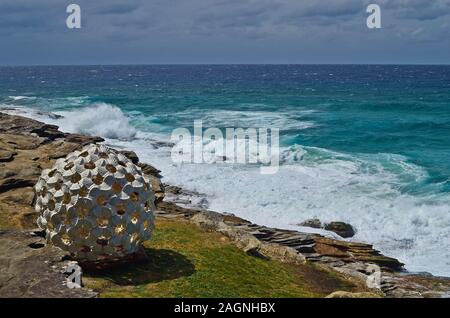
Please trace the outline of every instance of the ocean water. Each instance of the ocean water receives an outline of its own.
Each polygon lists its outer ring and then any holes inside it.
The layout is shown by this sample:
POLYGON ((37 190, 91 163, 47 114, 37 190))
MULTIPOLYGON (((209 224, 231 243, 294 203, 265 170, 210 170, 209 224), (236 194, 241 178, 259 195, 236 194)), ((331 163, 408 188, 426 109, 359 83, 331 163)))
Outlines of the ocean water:
POLYGON ((102 136, 110 144, 135 150, 143 160, 162 170, 164 181, 206 194, 210 209, 233 213, 261 224, 283 228, 308 230, 297 225, 306 219, 316 217, 324 221, 342 221, 351 223, 358 230, 353 240, 371 243, 379 250, 404 262, 408 270, 415 272, 426 271, 437 275, 450 276, 450 66, 254 65, 213 65, 183 66, 0 67, 0 110, 23 115, 59 125, 62 130, 102 136), (274 175, 261 175, 258 166, 232 164, 173 164, 170 159, 170 146, 153 147, 154 140, 168 141, 173 128, 192 128, 194 120, 203 120, 203 127, 280 127, 282 152, 280 171, 274 175))

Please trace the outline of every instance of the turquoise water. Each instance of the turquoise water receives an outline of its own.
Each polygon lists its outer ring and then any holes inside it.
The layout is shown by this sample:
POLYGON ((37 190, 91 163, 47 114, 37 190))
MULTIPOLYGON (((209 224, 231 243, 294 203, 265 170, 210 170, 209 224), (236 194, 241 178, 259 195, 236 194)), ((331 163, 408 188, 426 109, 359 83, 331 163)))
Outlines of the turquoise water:
POLYGON ((325 221, 337 220, 348 221, 358 229, 355 239, 370 242, 387 254, 400 258, 411 271, 427 271, 441 275, 450 275, 450 66, 397 66, 269 65, 187 66, 116 66, 50 67, 0 67, 0 107, 60 125, 63 129, 107 137, 109 143, 135 149, 144 158, 164 171, 165 181, 205 193, 212 209, 232 212, 267 225, 299 229, 296 224, 310 217, 317 217, 325 221), (193 121, 202 119, 204 127, 280 127, 282 151, 280 172, 273 176, 261 176, 255 166, 193 165, 175 166, 170 162, 169 149, 155 149, 146 142, 149 138, 167 140, 175 127, 192 127, 193 121), (36 111, 57 112, 66 118, 59 119, 36 111))

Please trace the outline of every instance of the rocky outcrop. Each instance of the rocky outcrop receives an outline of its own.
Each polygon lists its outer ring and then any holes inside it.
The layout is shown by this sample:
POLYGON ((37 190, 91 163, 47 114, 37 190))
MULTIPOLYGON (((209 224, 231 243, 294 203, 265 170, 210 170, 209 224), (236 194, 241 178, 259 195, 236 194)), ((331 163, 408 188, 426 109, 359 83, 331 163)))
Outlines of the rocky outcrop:
POLYGON ((0 121, 2 124, 0 127, 0 133, 17 134, 32 134, 52 140, 59 138, 63 138, 65 134, 59 131, 57 126, 45 124, 38 121, 16 116, 0 113, 0 121))
MULTIPOLYGON (((450 290, 450 279, 423 275, 413 275, 406 272, 403 268, 403 264, 396 259, 383 255, 369 244, 343 241, 330 238, 317 234, 304 233, 290 230, 284 230, 257 225, 231 214, 218 213, 202 209, 196 205, 189 206, 189 202, 196 200, 185 200, 186 193, 182 188, 170 187, 170 195, 165 197, 173 202, 162 202, 157 205, 156 217, 173 219, 180 218, 196 224, 206 229, 219 232, 229 237, 241 248, 255 255, 277 259, 282 261, 299 263, 307 261, 343 274, 350 280, 357 281, 361 284, 366 285, 375 265, 380 269, 379 283, 378 288, 373 289, 373 294, 396 298, 411 297, 448 297, 450 290), (179 201, 176 197, 183 197, 183 206, 173 203, 179 201)), ((369 295, 345 295, 335 294, 332 298, 353 297, 369 297, 369 295)))
POLYGON ((131 160, 133 164, 137 165, 139 162, 139 158, 135 152, 134 151, 122 150, 118 152, 124 155, 129 159, 131 160))
POLYGON ((0 149, 0 162, 8 162, 12 161, 17 154, 17 152, 7 151, 9 150, 0 149))
POLYGON ((104 139, 100 137, 93 137, 76 134, 64 133, 60 131, 58 126, 46 124, 32 119, 0 113, 0 134, 23 135, 28 135, 41 138, 42 143, 64 138, 66 142, 80 144, 84 145, 104 141, 104 139))
POLYGON ((62 133, 55 126, 47 125, 31 119, 0 113, 0 227, 29 228, 34 228, 37 215, 32 207, 34 193, 32 188, 36 182, 42 170, 50 167, 56 159, 64 157, 71 152, 80 149, 87 144, 102 141, 102 138, 62 133))
POLYGON ((323 227, 322 222, 318 219, 314 218, 316 219, 309 219, 297 225, 299 225, 300 226, 313 228, 318 229, 322 229, 323 227))
POLYGON ((66 260, 69 255, 58 248, 45 245, 45 239, 32 232, 6 231, 0 230, 0 297, 4 297, 47 298, 51 297, 64 298, 90 298, 98 296, 95 292, 84 288, 77 288, 71 289, 67 287, 67 266, 74 263, 66 260))
POLYGON ((149 179, 153 190, 155 194, 155 199, 156 203, 162 202, 165 196, 165 193, 164 186, 161 181, 161 177, 160 173, 161 171, 148 164, 143 163, 139 163, 138 166, 140 166, 143 172, 149 179))
POLYGON ((298 264, 304 264, 306 261, 305 257, 294 249, 288 246, 281 246, 270 242, 266 242, 259 240, 254 236, 238 227, 227 224, 227 223, 222 214, 211 211, 207 213, 197 213, 192 216, 191 222, 200 226, 220 233, 232 239, 236 245, 247 253, 258 257, 274 259, 284 262, 298 264))
POLYGON ((355 235, 355 231, 353 227, 349 224, 344 222, 332 222, 324 224, 318 219, 309 219, 297 225, 301 226, 313 228, 318 229, 322 229, 333 232, 337 234, 343 238, 349 238, 354 236, 355 235))
POLYGON ((355 235, 355 231, 351 225, 347 223, 341 222, 330 222, 332 223, 325 224, 324 229, 335 233, 344 238, 347 238, 352 237, 355 235))

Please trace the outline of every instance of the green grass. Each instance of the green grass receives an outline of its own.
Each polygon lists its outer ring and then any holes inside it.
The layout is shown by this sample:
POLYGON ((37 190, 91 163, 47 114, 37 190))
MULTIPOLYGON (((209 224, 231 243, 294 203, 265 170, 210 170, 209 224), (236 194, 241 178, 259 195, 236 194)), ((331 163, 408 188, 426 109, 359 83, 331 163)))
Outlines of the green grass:
POLYGON ((87 287, 98 291, 101 297, 322 297, 336 290, 354 290, 356 287, 341 277, 319 269, 311 265, 289 265, 277 261, 260 259, 249 255, 235 247, 227 238, 217 233, 208 232, 193 225, 178 221, 158 221, 153 239, 144 245, 150 260, 144 264, 93 274, 85 274, 84 283, 87 287))

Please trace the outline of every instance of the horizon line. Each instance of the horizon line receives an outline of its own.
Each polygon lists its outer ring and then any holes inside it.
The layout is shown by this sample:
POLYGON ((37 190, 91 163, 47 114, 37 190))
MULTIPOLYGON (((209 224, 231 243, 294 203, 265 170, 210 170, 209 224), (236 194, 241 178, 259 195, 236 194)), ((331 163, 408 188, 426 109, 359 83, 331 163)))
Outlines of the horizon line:
POLYGON ((309 66, 347 66, 450 66, 450 62, 448 63, 135 63, 124 63, 92 64, 4 64, 0 64, 0 67, 65 67, 88 66, 246 66, 250 65, 259 66, 278 66, 295 65, 302 66, 300 65, 309 66))

